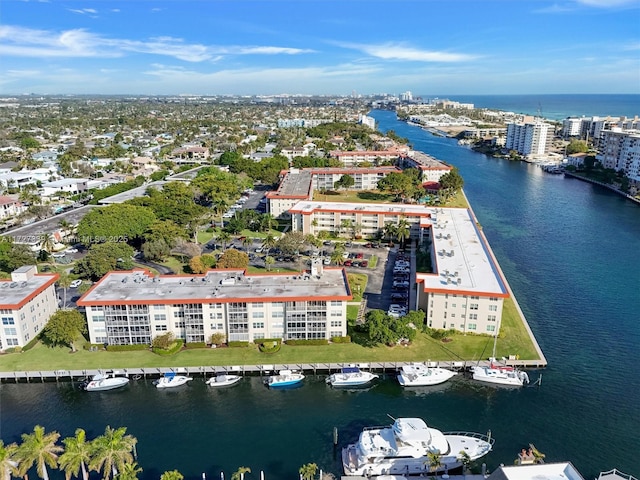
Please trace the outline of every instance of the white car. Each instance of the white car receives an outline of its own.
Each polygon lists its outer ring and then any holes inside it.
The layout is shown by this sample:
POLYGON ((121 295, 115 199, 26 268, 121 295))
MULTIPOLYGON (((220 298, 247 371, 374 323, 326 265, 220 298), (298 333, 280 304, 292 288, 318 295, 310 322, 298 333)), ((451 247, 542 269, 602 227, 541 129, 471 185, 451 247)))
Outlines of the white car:
POLYGON ((63 258, 67 255, 66 254, 65 252, 55 252, 57 253, 53 253, 52 256, 54 258, 63 258))
POLYGON ((78 252, 78 249, 76 248, 67 248, 64 252, 66 253, 73 254, 78 252))
POLYGON ((69 286, 72 288, 76 288, 80 286, 82 284, 82 280, 78 279, 73 281, 72 281, 69 286))

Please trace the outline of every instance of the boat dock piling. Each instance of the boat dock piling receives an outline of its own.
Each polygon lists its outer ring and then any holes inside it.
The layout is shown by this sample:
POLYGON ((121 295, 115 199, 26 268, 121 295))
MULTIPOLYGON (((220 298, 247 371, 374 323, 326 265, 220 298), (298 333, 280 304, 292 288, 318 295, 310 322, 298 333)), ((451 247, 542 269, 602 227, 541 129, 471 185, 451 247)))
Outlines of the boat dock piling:
MULTIPOLYGON (((402 366, 409 365, 416 362, 375 362, 361 363, 351 362, 349 363, 322 363, 251 365, 221 366, 152 367, 136 368, 113 368, 70 370, 33 371, 20 371, 0 372, 0 382, 12 382, 16 383, 38 381, 82 380, 106 371, 116 371, 130 378, 157 378, 171 372, 199 376, 206 378, 222 373, 231 373, 239 375, 269 375, 280 370, 296 370, 304 372, 311 372, 315 375, 340 371, 341 368, 355 365, 360 368, 383 373, 398 371, 402 366)), ((424 364, 430 367, 440 367, 458 371, 466 371, 478 365, 484 365, 489 366, 489 361, 442 361, 438 362, 428 361, 424 364)), ((530 368, 537 369, 544 368, 547 364, 545 360, 525 360, 508 358, 503 360, 506 365, 521 368, 530 368)))

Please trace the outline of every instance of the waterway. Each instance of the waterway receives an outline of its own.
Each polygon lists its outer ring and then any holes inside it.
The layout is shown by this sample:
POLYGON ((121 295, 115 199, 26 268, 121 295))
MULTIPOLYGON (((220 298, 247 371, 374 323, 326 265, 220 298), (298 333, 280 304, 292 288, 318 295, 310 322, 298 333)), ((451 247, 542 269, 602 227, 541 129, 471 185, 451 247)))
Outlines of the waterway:
POLYGON ((225 390, 210 389, 199 378, 178 391, 157 391, 148 380, 134 382, 122 392, 83 393, 68 383, 0 385, 0 436, 6 443, 20 440, 20 434, 31 430, 36 423, 69 437, 78 426, 86 429, 90 438, 99 435, 106 425, 128 427, 128 432, 138 438, 138 461, 144 469, 141 479, 156 480, 163 471, 177 468, 189 479, 228 475, 242 465, 251 467, 254 473, 264 471, 267 479, 296 479, 299 466, 313 461, 326 471, 340 474, 339 449, 333 447, 333 426, 339 429, 339 447, 356 439, 361 427, 389 423, 388 416, 422 416, 429 424, 443 430, 490 431, 496 442, 494 451, 484 459, 489 468, 512 463, 520 449, 532 441, 552 461, 571 461, 588 480, 613 466, 639 477, 640 387, 640 207, 598 186, 543 173, 537 166, 490 158, 457 145, 455 140, 438 137, 396 120, 393 112, 372 111, 382 131, 390 129, 410 140, 414 147, 457 166, 465 180, 465 190, 488 239, 549 362, 540 388, 504 389, 482 386, 460 376, 444 386, 403 391, 390 376, 368 390, 345 391, 328 388, 323 378, 310 376, 301 388, 274 392, 263 386, 258 376, 225 390))

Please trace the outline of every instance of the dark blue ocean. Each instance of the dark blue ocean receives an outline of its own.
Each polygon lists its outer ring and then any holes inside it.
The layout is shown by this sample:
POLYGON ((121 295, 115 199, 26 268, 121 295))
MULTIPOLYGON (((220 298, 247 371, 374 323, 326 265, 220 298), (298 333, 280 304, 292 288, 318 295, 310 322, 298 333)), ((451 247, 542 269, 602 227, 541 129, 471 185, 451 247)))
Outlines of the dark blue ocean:
POLYGON ((457 145, 455 140, 439 137, 397 120, 391 111, 373 111, 380 127, 408 138, 414 147, 457 166, 465 181, 465 189, 483 229, 550 364, 543 372, 529 372, 534 379, 543 373, 542 387, 507 390, 478 385, 458 376, 444 386, 403 391, 392 377, 386 378, 368 391, 340 391, 326 387, 323 377, 308 376, 303 387, 287 391, 269 391, 255 376, 228 390, 212 390, 198 378, 180 391, 157 391, 148 380, 135 382, 124 391, 86 394, 68 383, 0 384, 0 436, 6 443, 20 440, 20 434, 31 430, 37 422, 68 437, 81 425, 91 438, 102 433, 106 425, 128 427, 128 432, 138 438, 138 461, 144 470, 141 479, 156 480, 164 470, 179 469, 188 479, 217 478, 225 471, 227 479, 240 465, 253 468, 246 480, 259 478, 257 472, 264 470, 267 480, 295 480, 299 466, 313 461, 326 471, 340 474, 339 449, 332 446, 332 428, 339 429, 339 447, 354 441, 363 426, 388 423, 388 416, 419 416, 440 430, 490 431, 496 440, 494 451, 484 459, 490 470, 502 463, 511 464, 522 447, 531 442, 552 461, 571 461, 587 480, 612 467, 640 477, 640 207, 600 187, 555 175, 544 174, 537 166, 490 158, 457 145))
POLYGON ((436 98, 445 98, 463 103, 473 103, 476 108, 486 108, 530 115, 538 115, 549 120, 561 120, 568 117, 590 116, 613 117, 625 116, 631 118, 635 116, 640 116, 640 94, 542 94, 532 95, 420 95, 424 100, 436 98))

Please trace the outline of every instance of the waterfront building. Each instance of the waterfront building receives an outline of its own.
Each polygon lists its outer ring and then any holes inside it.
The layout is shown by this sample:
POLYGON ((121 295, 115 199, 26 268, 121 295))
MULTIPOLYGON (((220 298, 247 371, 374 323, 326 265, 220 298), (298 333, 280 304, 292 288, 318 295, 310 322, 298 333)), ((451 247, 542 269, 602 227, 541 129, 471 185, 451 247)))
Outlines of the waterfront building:
POLYGON ((563 120, 562 125, 562 138, 575 137, 580 137, 582 132, 582 128, 583 118, 570 117, 563 120))
POLYGON ((367 126, 373 130, 375 130, 375 119, 372 117, 365 115, 360 114, 359 117, 358 121, 359 123, 367 126))
POLYGON ((462 134, 464 138, 477 139, 497 137, 505 138, 507 129, 503 127, 497 127, 477 128, 473 127, 475 128, 470 128, 463 131, 462 134))
MULTIPOLYGON (((535 480, 543 478, 550 480, 552 479, 561 480, 584 480, 584 478, 571 462, 559 462, 557 463, 525 464, 523 465, 501 465, 487 477, 487 480, 535 480)), ((620 476, 615 480, 622 480, 620 476)))
POLYGON ((507 135, 505 147, 508 150, 513 150, 524 156, 533 157, 547 154, 550 148, 554 133, 552 125, 536 120, 529 120, 522 123, 507 123, 507 135))
POLYGON ((287 217, 289 209, 301 200, 311 200, 314 190, 334 189, 334 184, 344 175, 350 175, 354 180, 354 185, 349 189, 358 190, 373 190, 377 188, 377 182, 392 172, 401 172, 398 168, 390 166, 364 168, 354 167, 325 167, 298 169, 291 169, 282 173, 282 179, 277 190, 266 194, 269 204, 269 212, 275 217, 287 217))
POLYGON ((494 335, 500 331, 504 299, 509 297, 508 289, 486 239, 479 229, 470 210, 455 208, 432 208, 432 214, 427 218, 423 218, 420 224, 420 236, 424 248, 429 248, 431 263, 431 273, 416 273, 417 293, 415 308, 425 310, 427 325, 431 328, 494 335))
POLYGON ((346 304, 352 297, 344 268, 323 268, 321 258, 313 262, 310 271, 298 273, 251 274, 239 269, 227 269, 211 270, 203 275, 155 275, 143 270, 109 272, 78 300, 77 305, 85 308, 91 343, 106 343, 112 345, 150 344, 155 336, 171 332, 188 343, 209 341, 212 334, 222 333, 228 341, 255 341, 263 338, 302 339, 327 339, 347 335, 346 304))
POLYGON ((56 295, 55 284, 59 276, 58 274, 38 274, 36 265, 19 267, 12 272, 10 280, 0 280, 0 318, 2 322, 2 330, 0 330, 0 351, 14 347, 23 347, 37 336, 42 330, 52 315, 58 308, 58 300, 56 295))
POLYGON ((409 150, 408 149, 398 148, 392 148, 384 151, 331 151, 330 156, 337 159, 346 167, 354 167, 365 162, 376 166, 379 162, 395 162, 401 154, 409 150))
POLYGON ((451 166, 431 156, 419 151, 412 151, 414 150, 400 156, 397 164, 402 168, 417 168, 421 173, 420 177, 423 183, 437 183, 444 174, 448 173, 452 170, 451 166))
POLYGON ((640 130, 623 130, 619 128, 614 128, 610 130, 605 130, 601 132, 599 154, 595 157, 602 164, 604 168, 609 168, 618 171, 622 170, 624 173, 634 185, 640 185, 640 130))

